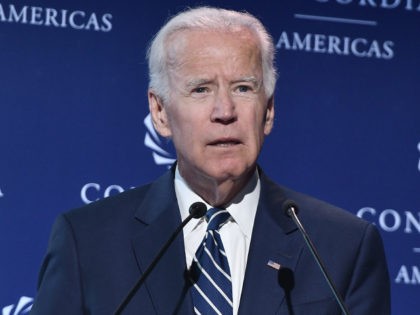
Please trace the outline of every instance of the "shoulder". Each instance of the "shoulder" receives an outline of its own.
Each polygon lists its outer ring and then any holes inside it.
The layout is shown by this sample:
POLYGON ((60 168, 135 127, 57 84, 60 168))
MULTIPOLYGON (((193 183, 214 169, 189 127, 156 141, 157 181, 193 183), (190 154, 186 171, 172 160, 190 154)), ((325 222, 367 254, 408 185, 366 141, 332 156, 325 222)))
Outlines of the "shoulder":
POLYGON ((332 235, 336 233, 340 235, 358 234, 360 235, 364 234, 366 230, 375 229, 372 224, 358 217, 347 209, 342 208, 304 193, 296 191, 285 186, 275 183, 262 172, 261 179, 262 194, 265 194, 265 198, 271 199, 277 199, 276 203, 272 202, 270 204, 277 204, 278 211, 282 211, 281 204, 288 199, 292 200, 297 204, 299 211, 298 216, 308 231, 323 231, 323 235, 332 235))
POLYGON ((127 190, 119 194, 96 201, 84 206, 70 210, 63 215, 71 221, 75 220, 79 220, 100 222, 104 220, 124 220, 128 218, 133 218, 141 209, 145 209, 151 204, 156 203, 161 199, 166 198, 166 195, 170 195, 173 189, 173 171, 168 171, 154 181, 138 187, 127 190))
POLYGON ((286 187, 282 186, 282 188, 286 195, 297 203, 299 208, 299 214, 303 221, 324 222, 327 224, 333 224, 331 223, 341 224, 346 223, 346 225, 355 226, 365 226, 369 224, 368 222, 358 217, 347 209, 344 209, 328 202, 300 192, 295 191, 286 187))
POLYGON ((107 219, 119 217, 133 217, 136 210, 139 206, 150 188, 151 184, 147 184, 139 187, 130 189, 116 195, 108 197, 68 211, 61 215, 70 221, 77 221, 81 220, 86 221, 94 221, 98 222, 107 219))

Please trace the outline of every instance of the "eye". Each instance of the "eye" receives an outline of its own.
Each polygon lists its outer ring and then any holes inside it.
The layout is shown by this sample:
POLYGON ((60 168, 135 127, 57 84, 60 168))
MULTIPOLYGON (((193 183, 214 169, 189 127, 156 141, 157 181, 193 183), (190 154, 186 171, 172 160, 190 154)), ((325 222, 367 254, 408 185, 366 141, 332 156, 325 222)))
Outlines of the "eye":
POLYGON ((252 88, 250 86, 244 85, 240 85, 237 87, 237 91, 241 93, 245 93, 246 92, 251 91, 252 88))
POLYGON ((199 94, 203 93, 208 92, 208 88, 206 87, 199 87, 195 88, 191 91, 194 93, 199 93, 199 94))

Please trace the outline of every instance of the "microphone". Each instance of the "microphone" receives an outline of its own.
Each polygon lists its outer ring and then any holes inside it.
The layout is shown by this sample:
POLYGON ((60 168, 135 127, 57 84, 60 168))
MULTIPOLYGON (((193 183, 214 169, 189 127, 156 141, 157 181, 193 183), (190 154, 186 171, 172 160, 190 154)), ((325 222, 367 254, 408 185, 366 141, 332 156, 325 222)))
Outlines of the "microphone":
POLYGON ((350 315, 349 311, 344 302, 341 296, 336 288, 321 259, 315 247, 300 221, 297 215, 298 211, 298 207, 296 203, 292 200, 286 200, 283 204, 282 208, 285 214, 291 218, 297 226, 303 237, 306 244, 309 249, 322 273, 334 296, 336 301, 341 309, 344 315, 350 315))
POLYGON ((119 315, 125 308, 145 281, 151 272, 160 260, 169 247, 186 224, 193 218, 197 219, 202 217, 207 211, 206 205, 202 202, 195 202, 190 206, 189 211, 190 214, 188 216, 176 229, 168 240, 162 247, 156 256, 145 271, 138 280, 120 304, 114 313, 114 315, 119 315))

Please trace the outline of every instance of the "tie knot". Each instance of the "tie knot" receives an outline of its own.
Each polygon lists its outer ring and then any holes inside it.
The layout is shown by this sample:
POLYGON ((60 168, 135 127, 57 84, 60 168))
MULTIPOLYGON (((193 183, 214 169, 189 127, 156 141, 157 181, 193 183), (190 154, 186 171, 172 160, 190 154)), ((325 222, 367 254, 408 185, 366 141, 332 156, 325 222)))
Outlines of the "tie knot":
POLYGON ((207 211, 206 215, 206 219, 208 223, 207 230, 207 231, 212 230, 219 230, 220 226, 227 221, 230 217, 230 215, 228 211, 224 209, 212 208, 207 211))

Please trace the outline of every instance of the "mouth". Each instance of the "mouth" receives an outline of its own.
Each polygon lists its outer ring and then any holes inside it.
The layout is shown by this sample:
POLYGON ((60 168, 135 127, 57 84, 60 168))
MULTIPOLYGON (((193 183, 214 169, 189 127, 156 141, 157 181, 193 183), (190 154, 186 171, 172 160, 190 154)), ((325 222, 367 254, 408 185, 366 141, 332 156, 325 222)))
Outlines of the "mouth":
POLYGON ((230 147, 241 144, 241 141, 237 140, 239 139, 229 138, 221 138, 223 139, 218 139, 209 143, 210 146, 223 147, 230 147))

